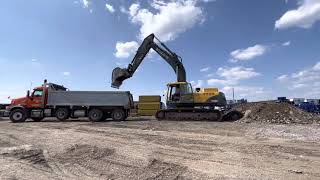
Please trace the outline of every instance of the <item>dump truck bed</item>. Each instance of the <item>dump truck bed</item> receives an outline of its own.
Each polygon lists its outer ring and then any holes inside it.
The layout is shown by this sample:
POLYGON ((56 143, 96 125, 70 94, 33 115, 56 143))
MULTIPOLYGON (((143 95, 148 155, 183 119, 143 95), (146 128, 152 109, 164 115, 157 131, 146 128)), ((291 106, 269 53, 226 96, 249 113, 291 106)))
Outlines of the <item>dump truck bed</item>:
POLYGON ((50 106, 88 106, 86 107, 93 106, 101 106, 120 107, 124 107, 125 109, 129 109, 133 107, 133 99, 131 93, 128 91, 49 91, 48 96, 48 101, 47 105, 50 106))

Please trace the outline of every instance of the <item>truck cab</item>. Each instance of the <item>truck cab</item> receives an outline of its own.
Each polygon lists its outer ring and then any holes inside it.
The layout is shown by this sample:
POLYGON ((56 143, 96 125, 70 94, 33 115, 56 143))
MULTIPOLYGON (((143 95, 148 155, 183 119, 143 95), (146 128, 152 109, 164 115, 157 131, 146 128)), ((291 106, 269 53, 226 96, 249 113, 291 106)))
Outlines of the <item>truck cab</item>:
POLYGON ((47 91, 42 88, 44 87, 39 87, 35 88, 31 94, 30 96, 30 91, 27 91, 27 95, 24 97, 23 97, 12 99, 10 106, 6 109, 8 109, 10 110, 18 107, 33 108, 38 108, 42 107, 43 94, 44 90, 45 92, 47 91))
POLYGON ((56 90, 65 91, 68 89, 64 87, 63 86, 51 83, 47 83, 45 80, 45 83, 41 86, 37 87, 36 86, 30 94, 30 91, 27 91, 27 95, 24 97, 12 99, 10 106, 6 109, 8 110, 12 110, 15 108, 20 108, 22 107, 30 109, 44 108, 45 107, 47 103, 48 93, 49 89, 51 90, 58 91, 56 90))

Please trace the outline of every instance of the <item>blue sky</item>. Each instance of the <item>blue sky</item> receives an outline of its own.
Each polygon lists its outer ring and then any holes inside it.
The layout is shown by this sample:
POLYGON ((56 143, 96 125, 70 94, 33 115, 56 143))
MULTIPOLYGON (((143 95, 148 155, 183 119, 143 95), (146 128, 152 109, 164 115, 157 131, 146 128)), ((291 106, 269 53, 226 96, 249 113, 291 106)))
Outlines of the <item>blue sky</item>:
MULTIPOLYGON (((187 79, 196 87, 218 87, 230 97, 232 88, 235 88, 236 98, 246 98, 253 101, 276 98, 278 96, 320 98, 320 0, 270 0, 266 1, 248 0, 183 0, 161 1, 151 0, 145 1, 105 0, 53 0, 49 1, 29 0, 27 4, 21 1, 3 0, 0 7, 0 82, 0 102, 8 102, 7 97, 23 96, 30 86, 40 85, 44 79, 64 85, 72 90, 115 90, 110 87, 112 69, 118 66, 124 67, 129 63, 142 39, 150 33, 154 33, 173 50, 182 57, 187 73, 187 79)), ((167 83, 175 81, 176 77, 171 68, 155 53, 151 53, 145 60, 132 79, 126 80, 120 90, 129 90, 136 96, 143 94, 163 94, 167 83)))

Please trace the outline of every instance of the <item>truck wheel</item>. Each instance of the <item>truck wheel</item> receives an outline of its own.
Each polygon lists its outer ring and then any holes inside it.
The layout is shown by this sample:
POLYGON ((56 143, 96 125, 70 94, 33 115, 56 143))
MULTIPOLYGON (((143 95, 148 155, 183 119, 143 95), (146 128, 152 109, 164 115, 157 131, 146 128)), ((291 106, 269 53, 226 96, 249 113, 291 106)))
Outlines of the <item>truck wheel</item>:
POLYGON ((115 121, 122 121, 126 119, 126 112, 125 114, 124 110, 120 109, 117 109, 113 110, 113 111, 111 115, 112 119, 115 121))
POLYGON ((17 110, 13 110, 10 114, 10 120, 14 123, 25 122, 25 121, 27 118, 27 112, 25 110, 21 109, 15 109, 17 110))
POLYGON ((41 121, 45 118, 41 117, 35 117, 31 119, 34 120, 32 121, 39 122, 41 121))
POLYGON ((56 111, 55 115, 58 120, 63 121, 67 120, 69 117, 69 110, 66 108, 58 108, 56 111))
POLYGON ((90 121, 95 122, 100 121, 102 120, 104 116, 103 111, 102 111, 99 109, 93 109, 89 111, 88 116, 90 121))

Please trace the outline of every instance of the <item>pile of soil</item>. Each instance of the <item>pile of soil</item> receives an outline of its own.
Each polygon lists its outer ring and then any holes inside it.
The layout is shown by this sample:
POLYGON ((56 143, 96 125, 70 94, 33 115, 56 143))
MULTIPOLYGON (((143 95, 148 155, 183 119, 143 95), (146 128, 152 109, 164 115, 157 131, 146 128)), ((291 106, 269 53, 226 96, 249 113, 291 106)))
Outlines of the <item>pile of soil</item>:
POLYGON ((238 105, 233 109, 239 111, 244 114, 243 118, 242 118, 236 122, 243 122, 247 123, 256 122, 268 123, 281 124, 289 124, 293 123, 298 124, 305 124, 320 123, 320 116, 312 113, 307 112, 292 105, 288 103, 265 102, 258 102, 254 103, 249 103, 238 105))

